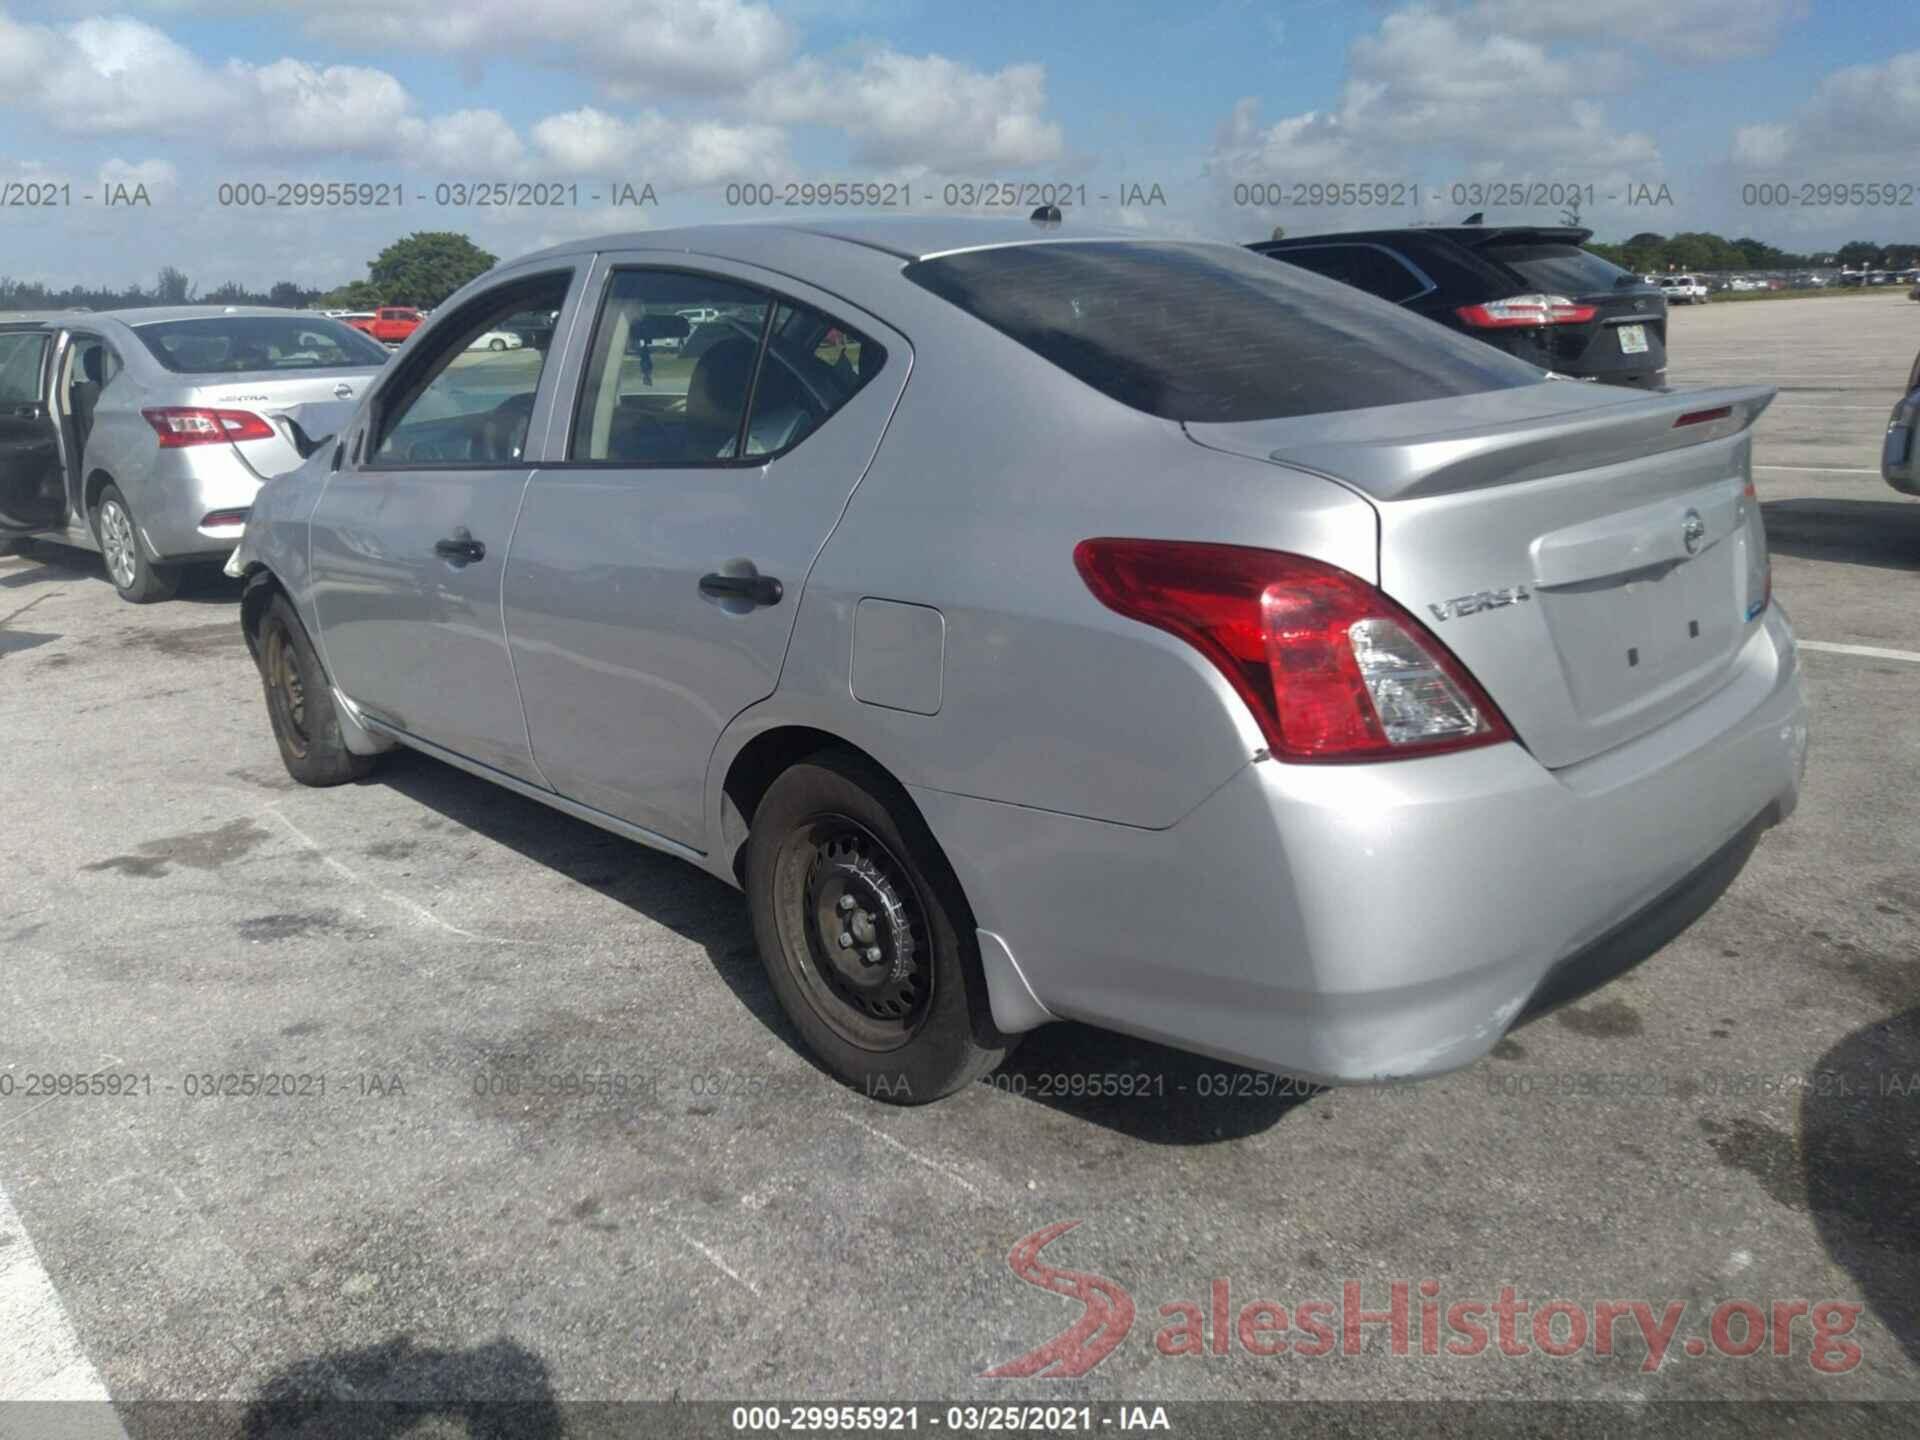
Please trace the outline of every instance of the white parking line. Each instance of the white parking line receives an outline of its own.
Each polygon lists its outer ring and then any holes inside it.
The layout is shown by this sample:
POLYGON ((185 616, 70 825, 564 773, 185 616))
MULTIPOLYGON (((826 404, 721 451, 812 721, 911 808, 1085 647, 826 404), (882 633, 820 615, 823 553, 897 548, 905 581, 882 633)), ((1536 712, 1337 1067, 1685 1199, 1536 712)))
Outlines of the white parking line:
POLYGON ((15 1423, 29 1427, 34 1436, 70 1436, 80 1440, 126 1440, 126 1434, 110 1404, 107 1389, 82 1348, 70 1318, 5 1190, 0 1188, 0 1435, 12 1435, 15 1423), (44 1404, 15 1410, 16 1402, 54 1402, 95 1402, 56 1410, 44 1404))
POLYGON ((1827 473, 1872 475, 1877 476, 1881 473, 1878 469, 1823 466, 1757 465, 1750 467, 1757 471, 1771 471, 1820 474, 1827 473))
POLYGON ((1920 663, 1920 652, 1832 642, 1824 642, 1799 639, 1796 644, 1800 649, 1916 663, 1920 663))

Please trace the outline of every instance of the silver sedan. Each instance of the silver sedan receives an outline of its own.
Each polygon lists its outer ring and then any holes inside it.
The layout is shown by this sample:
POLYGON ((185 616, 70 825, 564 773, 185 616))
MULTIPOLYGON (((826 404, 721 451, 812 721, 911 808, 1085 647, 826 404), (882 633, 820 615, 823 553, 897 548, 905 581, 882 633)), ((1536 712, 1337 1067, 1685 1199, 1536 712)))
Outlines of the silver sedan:
POLYGON ((571 244, 496 269, 450 300, 376 383, 336 444, 263 490, 232 564, 276 739, 294 778, 320 786, 364 775, 381 750, 404 744, 706 870, 745 891, 772 991, 829 1070, 876 1098, 930 1101, 989 1071, 1025 1031, 1062 1017, 1332 1084, 1432 1075, 1473 1061, 1529 1010, 1604 981, 1708 905, 1798 798, 1807 732, 1793 637, 1776 603, 1751 471, 1751 426, 1772 395, 1754 386, 1653 394, 1566 382, 1342 284, 1231 247, 967 219, 664 230, 571 244), (468 352, 473 337, 557 311, 550 345, 494 357, 468 352))
POLYGON ((346 419, 388 355, 383 347, 334 319, 287 310, 200 306, 0 317, 0 540, 32 538, 99 551, 118 593, 131 602, 148 602, 172 596, 184 565, 223 559, 237 540, 262 479, 295 466, 346 419))

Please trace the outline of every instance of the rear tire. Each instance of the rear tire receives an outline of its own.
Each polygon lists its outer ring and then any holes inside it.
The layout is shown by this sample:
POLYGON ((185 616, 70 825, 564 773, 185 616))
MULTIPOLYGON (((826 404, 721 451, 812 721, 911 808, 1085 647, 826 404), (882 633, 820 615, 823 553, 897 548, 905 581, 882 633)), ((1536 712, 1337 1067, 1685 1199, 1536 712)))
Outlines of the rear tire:
POLYGON ((507 347, 506 341, 497 338, 489 342, 489 348, 495 352, 503 352, 507 347))
POLYGON ((863 756, 829 749, 781 773, 755 810, 747 846, 746 882, 755 935, 773 989, 790 1019, 829 1070, 870 1097, 900 1104, 922 1104, 952 1094, 1000 1065, 1018 1041, 993 1026, 971 913, 945 858, 900 786, 863 756))
POLYGON ((172 598, 179 588, 180 568, 158 563, 149 554, 124 495, 110 482, 101 492, 94 514, 95 535, 110 579, 122 599, 135 604, 154 603, 172 598))
POLYGON ((275 594, 261 620, 256 649, 270 721, 286 770, 298 783, 321 788, 360 779, 372 771, 375 757, 359 755, 346 747, 323 668, 302 624, 285 594, 275 594))

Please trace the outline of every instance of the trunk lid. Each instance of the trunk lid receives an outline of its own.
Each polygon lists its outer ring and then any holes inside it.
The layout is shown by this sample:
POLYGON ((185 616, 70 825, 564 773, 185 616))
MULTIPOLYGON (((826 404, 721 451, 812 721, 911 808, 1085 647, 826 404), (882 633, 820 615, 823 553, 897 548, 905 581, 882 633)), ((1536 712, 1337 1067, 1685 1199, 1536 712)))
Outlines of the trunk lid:
POLYGON ((293 469, 321 442, 340 433, 379 372, 377 368, 356 367, 290 372, 283 370, 180 377, 193 385, 179 404, 206 408, 248 410, 261 416, 275 432, 272 438, 236 442, 235 448, 250 467, 264 479, 293 469))
POLYGON ((1379 585, 1452 650, 1500 706, 1526 746, 1549 769, 1572 764, 1644 734, 1705 698, 1729 678, 1735 657, 1760 619, 1768 576, 1758 502, 1749 494, 1752 424, 1776 393, 1769 387, 1739 387, 1653 395, 1564 381, 1465 397, 1283 420, 1186 427, 1198 444, 1324 475, 1368 497, 1379 515, 1379 585))

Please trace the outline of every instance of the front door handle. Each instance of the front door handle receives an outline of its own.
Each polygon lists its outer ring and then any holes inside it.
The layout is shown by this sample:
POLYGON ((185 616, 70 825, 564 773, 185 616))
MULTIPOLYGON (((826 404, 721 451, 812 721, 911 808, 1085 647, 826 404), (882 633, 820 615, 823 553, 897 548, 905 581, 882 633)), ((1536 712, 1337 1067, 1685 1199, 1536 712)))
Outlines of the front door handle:
POLYGON ((436 541, 433 548, 437 555, 457 565, 476 562, 484 558, 486 551, 484 543, 473 538, 463 526, 455 530, 453 536, 436 541))
POLYGON ((698 587, 702 594, 710 597, 747 600, 758 606, 770 606, 779 603, 784 593, 782 582, 775 577, 760 575, 730 575, 710 573, 700 579, 698 587))

